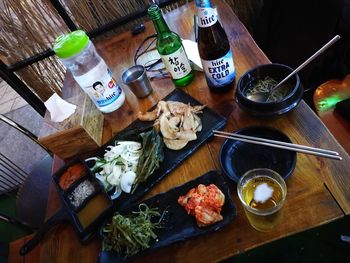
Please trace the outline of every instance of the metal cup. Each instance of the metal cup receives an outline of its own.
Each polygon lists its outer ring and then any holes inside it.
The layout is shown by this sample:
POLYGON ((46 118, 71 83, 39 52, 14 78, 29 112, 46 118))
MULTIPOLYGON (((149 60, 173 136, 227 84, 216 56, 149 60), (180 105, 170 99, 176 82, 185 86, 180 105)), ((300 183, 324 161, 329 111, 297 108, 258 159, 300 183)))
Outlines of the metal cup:
POLYGON ((122 80, 124 84, 128 85, 132 92, 139 98, 143 98, 149 95, 152 91, 152 87, 148 78, 146 74, 145 68, 141 65, 135 65, 125 71, 122 75, 122 80))

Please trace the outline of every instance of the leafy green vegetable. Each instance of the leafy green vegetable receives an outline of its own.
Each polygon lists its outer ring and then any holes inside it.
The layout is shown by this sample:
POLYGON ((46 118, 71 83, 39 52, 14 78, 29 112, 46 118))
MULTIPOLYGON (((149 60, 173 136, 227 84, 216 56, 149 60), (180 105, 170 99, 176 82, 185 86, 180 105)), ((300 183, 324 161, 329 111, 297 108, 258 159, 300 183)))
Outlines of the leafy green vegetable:
POLYGON ((111 222, 105 225, 103 231, 104 237, 102 247, 103 245, 103 250, 113 250, 121 255, 125 255, 125 257, 129 257, 149 247, 151 241, 157 238, 156 234, 154 233, 154 229, 161 227, 160 223, 162 218, 157 208, 149 208, 145 203, 140 203, 138 212, 134 212, 129 216, 123 216, 117 212, 112 218, 111 222), (155 217, 159 217, 158 221, 154 223, 150 220, 155 217))
POLYGON ((161 137, 158 132, 154 128, 150 131, 144 132, 139 135, 142 139, 142 151, 139 159, 138 164, 136 171, 136 179, 134 183, 132 193, 135 191, 139 183, 146 181, 151 174, 158 168, 159 168, 160 164, 164 159, 164 143, 161 137))
POLYGON ((149 131, 153 129, 153 122, 146 125, 145 125, 143 121, 142 126, 139 127, 127 128, 120 133, 120 132, 117 133, 115 139, 118 141, 128 140, 131 141, 138 141, 139 139, 139 134, 144 132, 149 131))

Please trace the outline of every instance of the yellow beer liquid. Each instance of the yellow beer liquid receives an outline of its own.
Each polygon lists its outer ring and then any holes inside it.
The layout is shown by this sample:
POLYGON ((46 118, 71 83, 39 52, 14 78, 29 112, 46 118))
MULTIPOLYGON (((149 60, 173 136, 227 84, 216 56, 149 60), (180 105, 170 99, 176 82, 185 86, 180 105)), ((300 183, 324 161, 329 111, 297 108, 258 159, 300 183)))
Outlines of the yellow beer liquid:
POLYGON ((267 209, 271 209, 277 206, 278 203, 282 200, 283 196, 283 189, 281 185, 275 180, 268 177, 262 176, 260 177, 252 178, 243 186, 242 193, 243 198, 246 204, 250 207, 256 209, 255 213, 252 212, 245 209, 245 211, 249 221, 254 228, 260 231, 268 231, 275 227, 276 223, 277 225, 281 216, 280 211, 272 211, 271 214, 263 215, 261 214, 267 209), (254 201, 254 193, 257 187, 264 183, 273 189, 272 196, 263 203, 254 201))

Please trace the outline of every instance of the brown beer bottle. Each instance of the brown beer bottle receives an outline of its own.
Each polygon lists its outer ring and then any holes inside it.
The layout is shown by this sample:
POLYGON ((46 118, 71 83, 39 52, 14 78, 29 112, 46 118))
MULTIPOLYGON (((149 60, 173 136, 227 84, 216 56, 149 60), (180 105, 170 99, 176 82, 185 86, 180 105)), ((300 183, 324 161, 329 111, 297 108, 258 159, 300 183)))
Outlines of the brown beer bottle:
POLYGON ((233 61, 233 56, 227 36, 218 19, 215 9, 212 8, 210 0, 196 0, 197 13, 198 19, 198 47, 201 60, 207 83, 211 91, 218 92, 225 92, 233 88, 235 79, 235 69, 233 61))

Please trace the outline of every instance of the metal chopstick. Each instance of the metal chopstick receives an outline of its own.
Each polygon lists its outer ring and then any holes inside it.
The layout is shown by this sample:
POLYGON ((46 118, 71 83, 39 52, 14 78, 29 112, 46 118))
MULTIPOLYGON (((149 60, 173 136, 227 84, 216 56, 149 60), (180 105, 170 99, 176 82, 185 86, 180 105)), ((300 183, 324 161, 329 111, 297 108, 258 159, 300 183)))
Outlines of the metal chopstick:
POLYGON ((250 139, 263 142, 272 143, 270 142, 280 145, 289 146, 302 149, 320 152, 323 153, 334 155, 339 155, 339 153, 337 152, 325 149, 312 147, 309 146, 296 144, 280 141, 268 139, 257 137, 252 136, 244 135, 233 133, 225 132, 223 131, 213 130, 214 133, 218 133, 226 135, 238 137, 246 139, 250 139))
POLYGON ((248 136, 250 138, 243 138, 239 136, 245 136, 245 135, 232 134, 228 135, 222 134, 218 134, 217 131, 213 131, 217 133, 215 134, 214 132, 214 136, 241 141, 245 142, 272 147, 284 149, 303 153, 310 154, 323 157, 339 160, 343 160, 341 159, 343 158, 338 155, 340 154, 336 152, 323 149, 305 146, 305 148, 301 145, 286 143, 286 145, 280 144, 278 143, 283 143, 283 142, 272 140, 248 136), (326 153, 327 151, 330 152, 334 152, 332 153, 326 153), (265 141, 260 141, 263 140, 265 141))

